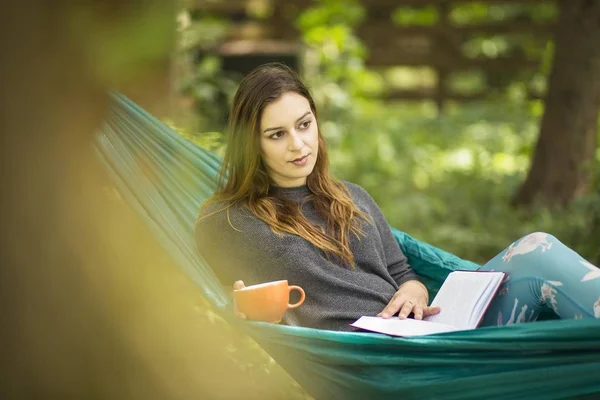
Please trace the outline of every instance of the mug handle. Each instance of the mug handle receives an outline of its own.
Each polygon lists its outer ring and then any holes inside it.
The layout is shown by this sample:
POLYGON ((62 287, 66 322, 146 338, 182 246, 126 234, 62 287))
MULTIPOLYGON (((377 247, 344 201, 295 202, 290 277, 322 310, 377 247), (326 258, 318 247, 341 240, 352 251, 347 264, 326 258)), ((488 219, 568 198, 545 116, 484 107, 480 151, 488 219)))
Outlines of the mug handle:
POLYGON ((289 288, 289 292, 291 292, 293 290, 298 290, 300 293, 301 298, 300 299, 297 303, 293 304, 288 304, 288 308, 295 308, 299 306, 304 302, 305 298, 305 294, 304 290, 300 287, 295 285, 290 285, 289 288))

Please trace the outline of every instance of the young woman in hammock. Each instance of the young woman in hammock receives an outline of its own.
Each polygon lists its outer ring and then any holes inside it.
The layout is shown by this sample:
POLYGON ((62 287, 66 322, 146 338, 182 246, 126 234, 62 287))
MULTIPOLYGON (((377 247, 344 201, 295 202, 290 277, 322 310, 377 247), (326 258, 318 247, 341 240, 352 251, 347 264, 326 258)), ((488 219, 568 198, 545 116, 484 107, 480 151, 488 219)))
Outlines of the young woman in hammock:
MULTIPOLYGON (((396 241, 382 212, 367 192, 356 184, 335 180, 329 173, 326 143, 319 129, 315 104, 307 88, 293 71, 279 64, 268 64, 254 70, 242 81, 234 98, 229 121, 227 146, 222 167, 222 179, 216 192, 204 205, 196 225, 197 241, 200 250, 223 284, 237 287, 284 279, 305 289, 306 299, 302 306, 288 311, 282 322, 293 325, 336 330, 354 330, 349 324, 362 316, 377 315, 388 318, 394 315, 404 318, 412 314, 417 320, 440 310, 429 306, 428 292, 412 269, 396 241)), ((535 320, 543 308, 549 307, 561 318, 600 317, 600 271, 551 235, 538 232, 520 239, 481 268, 507 272, 508 277, 487 312, 482 325, 508 324, 535 320)))

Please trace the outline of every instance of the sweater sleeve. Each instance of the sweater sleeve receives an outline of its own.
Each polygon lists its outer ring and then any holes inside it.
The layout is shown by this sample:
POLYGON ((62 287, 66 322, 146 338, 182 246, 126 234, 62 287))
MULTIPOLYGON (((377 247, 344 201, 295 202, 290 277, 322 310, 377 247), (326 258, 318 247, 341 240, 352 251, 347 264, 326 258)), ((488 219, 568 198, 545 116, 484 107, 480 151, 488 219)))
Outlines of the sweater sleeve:
POLYGON ((366 207, 376 226, 381 238, 385 258, 388 270, 390 274, 398 286, 410 280, 419 280, 418 276, 414 271, 410 265, 407 258, 401 249, 393 234, 387 221, 382 211, 367 191, 361 187, 355 184, 350 184, 353 189, 358 192, 359 198, 364 201, 366 207))
POLYGON ((226 211, 223 210, 211 215, 206 216, 198 220, 195 225, 195 233, 197 246, 201 254, 217 277, 223 286, 231 286, 236 280, 243 280, 247 286, 253 283, 253 264, 248 262, 244 262, 243 254, 247 251, 245 236, 231 227, 226 216, 226 211))
POLYGON ((287 279, 278 266, 279 262, 283 259, 289 262, 293 259, 283 246, 276 244, 281 241, 270 233, 269 229, 264 224, 238 208, 232 208, 229 216, 225 210, 214 213, 207 212, 208 216, 197 221, 195 227, 196 243, 200 252, 220 281, 223 286, 231 286, 236 280, 243 280, 246 286, 273 280, 287 279))

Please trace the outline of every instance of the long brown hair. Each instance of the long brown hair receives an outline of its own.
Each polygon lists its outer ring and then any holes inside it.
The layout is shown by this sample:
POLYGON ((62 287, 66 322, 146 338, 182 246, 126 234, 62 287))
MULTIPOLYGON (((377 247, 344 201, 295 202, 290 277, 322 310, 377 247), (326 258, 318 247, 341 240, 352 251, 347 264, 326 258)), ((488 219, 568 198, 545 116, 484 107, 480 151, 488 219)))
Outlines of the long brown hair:
POLYGON ((286 92, 294 92, 306 98, 316 119, 317 111, 312 97, 308 89, 294 71, 284 65, 277 63, 269 63, 255 69, 243 79, 233 99, 227 132, 227 144, 220 172, 217 189, 211 198, 203 205, 203 209, 211 203, 224 203, 227 210, 229 221, 229 207, 240 204, 247 208, 258 218, 268 224, 275 234, 289 233, 300 236, 329 255, 333 255, 350 265, 354 266, 354 257, 350 249, 349 240, 350 232, 360 237, 362 233, 358 218, 368 221, 367 215, 356 207, 345 185, 329 175, 329 165, 326 143, 319 128, 318 133, 318 154, 315 166, 312 172, 307 178, 307 186, 316 211, 327 222, 325 230, 313 224, 301 213, 300 206, 291 200, 274 196, 268 192, 272 184, 262 160, 260 144, 260 124, 263 111, 267 105, 275 101, 286 92))

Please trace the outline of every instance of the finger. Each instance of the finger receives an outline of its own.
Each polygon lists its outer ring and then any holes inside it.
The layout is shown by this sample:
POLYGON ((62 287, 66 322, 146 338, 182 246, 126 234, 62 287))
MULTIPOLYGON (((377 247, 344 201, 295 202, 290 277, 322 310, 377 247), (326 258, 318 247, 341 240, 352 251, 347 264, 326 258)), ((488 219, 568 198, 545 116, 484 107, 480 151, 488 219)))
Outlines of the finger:
POLYGON ((425 307, 423 311, 424 312, 424 316, 434 315, 439 313, 441 310, 442 309, 438 306, 435 306, 431 307, 425 307))
POLYGON ((398 311, 405 300, 401 297, 400 296, 396 297, 396 295, 381 312, 376 316, 384 318, 389 318, 398 312, 398 311))
POLYGON ((414 319, 417 320, 421 320, 423 317, 424 312, 424 308, 422 305, 416 304, 413 309, 414 319))
POLYGON ((243 281, 239 280, 235 282, 234 282, 233 286, 234 290, 239 290, 244 288, 245 286, 243 281))
POLYGON ((399 319, 404 319, 408 316, 415 306, 415 304, 414 303, 410 301, 406 301, 403 305, 398 316, 399 319))
MULTIPOLYGON (((234 314, 235 316, 241 319, 245 319, 247 318, 245 314, 239 311, 235 300, 235 298, 233 302, 234 314)), ((239 290, 244 288, 245 286, 243 281, 239 280, 235 282, 234 282, 233 286, 234 290, 239 290)))
POLYGON ((239 311, 237 304, 237 303, 234 298, 233 305, 233 311, 235 316, 242 319, 247 319, 247 317, 244 312, 239 311))

